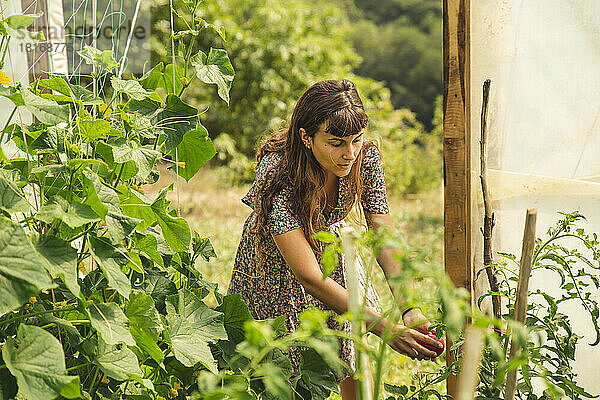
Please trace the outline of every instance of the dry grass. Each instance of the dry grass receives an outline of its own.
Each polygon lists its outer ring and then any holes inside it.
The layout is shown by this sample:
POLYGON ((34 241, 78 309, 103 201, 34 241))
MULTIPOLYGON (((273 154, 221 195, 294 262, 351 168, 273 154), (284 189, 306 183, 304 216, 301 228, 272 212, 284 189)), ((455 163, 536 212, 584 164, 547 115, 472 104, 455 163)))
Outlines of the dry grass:
MULTIPOLYGON (((229 187, 224 181, 222 173, 215 169, 204 168, 189 182, 179 178, 179 195, 174 189, 168 196, 174 207, 179 204, 180 215, 187 219, 192 229, 203 235, 209 235, 218 257, 208 262, 200 259, 198 268, 206 281, 218 283, 220 292, 226 293, 243 224, 251 210, 239 200, 249 190, 249 185, 238 187, 229 187)), ((442 261, 442 231, 443 223, 442 194, 440 190, 408 198, 389 196, 389 203, 395 231, 404 235, 410 244, 416 246, 426 246, 430 249, 432 262, 439 265, 442 261)), ((386 361, 384 382, 396 384, 409 384, 414 381, 414 374, 418 371, 434 371, 444 362, 443 358, 435 362, 425 361, 414 361, 395 353, 388 347, 389 355, 386 361)), ((374 283, 384 305, 392 303, 391 294, 382 273, 379 269, 373 276, 374 283)), ((177 188, 174 172, 162 169, 160 182, 144 188, 150 197, 162 187, 173 182, 177 188)), ((366 263, 374 263, 372 256, 363 256, 366 263)), ((376 347, 379 342, 377 338, 371 336, 370 341, 376 347)), ((331 399, 340 398, 333 395, 331 399)))

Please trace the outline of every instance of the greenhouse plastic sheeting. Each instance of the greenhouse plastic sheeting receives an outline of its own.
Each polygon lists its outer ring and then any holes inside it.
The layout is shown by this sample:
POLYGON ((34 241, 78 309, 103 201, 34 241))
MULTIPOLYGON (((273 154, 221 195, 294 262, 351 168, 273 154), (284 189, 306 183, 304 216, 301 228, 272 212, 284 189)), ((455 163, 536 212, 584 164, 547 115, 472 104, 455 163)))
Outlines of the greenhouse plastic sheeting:
MULTIPOLYGON (((471 47, 470 51, 471 119, 472 256, 475 273, 482 265, 482 250, 483 202, 479 177, 480 118, 483 81, 491 79, 488 125, 488 178, 496 223, 494 230, 493 250, 513 253, 520 258, 526 208, 538 209, 537 236, 541 236, 561 218, 558 212, 580 211, 587 219, 582 225, 588 232, 600 232, 600 0, 553 0, 549 1, 493 0, 471 1, 471 47)), ((577 382, 593 394, 600 394, 600 380, 597 365, 600 358, 600 346, 591 347, 595 334, 589 318, 585 318, 581 306, 563 304, 558 310, 567 313, 572 320, 574 332, 585 337, 579 339, 574 371, 578 374, 577 382)), ((534 272, 530 282, 530 289, 542 288, 548 294, 559 295, 559 282, 555 274, 547 271, 542 273, 534 272)), ((488 289, 486 274, 480 274, 475 286, 476 297, 488 289)))

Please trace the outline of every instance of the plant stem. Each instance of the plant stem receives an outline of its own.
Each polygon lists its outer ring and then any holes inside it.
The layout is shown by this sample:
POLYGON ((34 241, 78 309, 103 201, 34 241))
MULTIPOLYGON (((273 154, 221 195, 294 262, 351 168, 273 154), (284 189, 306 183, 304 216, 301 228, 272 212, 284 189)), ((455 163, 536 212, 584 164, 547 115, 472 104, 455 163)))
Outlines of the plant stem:
POLYGON ((17 110, 17 108, 19 107, 15 106, 12 111, 5 124, 0 137, 0 143, 3 143, 4 141, 4 137, 5 131, 9 124, 12 119, 12 118, 17 110))
POLYGON ((99 372, 99 368, 97 367, 96 367, 94 376, 91 384, 88 390, 88 393, 89 391, 91 397, 94 398, 95 392, 95 388, 94 388, 96 380, 98 376, 99 372))
POLYGON ((0 326, 14 322, 23 319, 39 315, 50 313, 66 311, 71 311, 76 309, 76 307, 73 306, 57 309, 40 311, 31 313, 29 314, 19 315, 0 322, 0 326))
POLYGON ((4 65, 4 61, 7 51, 9 47, 11 37, 9 36, 6 42, 3 53, 2 58, 0 61, 0 65, 4 65))
POLYGON ((117 177, 115 182, 114 182, 113 186, 116 187, 121 177, 122 173, 124 169, 124 164, 126 163, 123 163, 122 162, 120 171, 117 177))
POLYGON ((78 368, 88 366, 94 364, 91 362, 87 362, 89 363, 80 364, 66 369, 67 372, 74 370, 78 368))
POLYGON ((90 224, 92 225, 87 229, 81 232, 68 241, 71 242, 86 234, 95 228, 97 224, 96 222, 90 224))
MULTIPOLYGON (((90 324, 92 323, 88 320, 68 320, 71 324, 78 325, 90 324)), ((53 325, 57 325, 57 322, 51 322, 47 324, 40 327, 40 328, 45 329, 53 325)))
POLYGON ((375 375, 374 384, 374 392, 373 399, 378 399, 379 398, 383 367, 387 345, 385 342, 379 342, 379 354, 377 358, 375 375))

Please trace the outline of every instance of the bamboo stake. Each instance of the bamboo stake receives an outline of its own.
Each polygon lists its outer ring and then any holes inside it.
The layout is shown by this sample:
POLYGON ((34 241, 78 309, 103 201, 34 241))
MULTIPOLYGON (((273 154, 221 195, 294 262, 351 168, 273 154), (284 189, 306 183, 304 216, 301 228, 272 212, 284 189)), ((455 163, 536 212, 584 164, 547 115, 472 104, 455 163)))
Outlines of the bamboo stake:
MULTIPOLYGON (((521 323, 525 322, 527 307, 527 301, 529 278, 531 273, 533 258, 533 252, 535 244, 537 209, 528 209, 527 211, 523 238, 523 242, 520 266, 519 279, 517 289, 517 295, 515 303, 514 320, 521 323)), ((508 371, 505 391, 504 400, 513 400, 516 389, 516 379, 517 369, 508 371)), ((511 341, 511 346, 509 356, 509 362, 516 357, 519 347, 513 338, 511 341)))
MULTIPOLYGON (((480 163, 480 176, 485 214, 484 215, 484 224, 482 232, 483 236, 483 261, 490 287, 492 292, 498 293, 499 289, 495 268, 491 264, 493 263, 492 242, 492 233, 495 223, 494 214, 491 205, 487 177, 487 121, 489 96, 491 80, 487 79, 483 85, 483 101, 481 115, 480 163)), ((495 318, 501 319, 501 302, 500 295, 495 294, 491 296, 493 314, 495 318)))
POLYGON ((484 341, 484 330, 471 326, 467 328, 465 335, 465 341, 462 346, 463 352, 461 367, 457 383, 457 393, 456 400, 473 400, 476 387, 478 380, 478 373, 481 360, 484 341))
MULTIPOLYGON (((364 306, 362 302, 363 297, 360 292, 360 287, 358 269, 356 258, 357 252, 351 237, 352 227, 343 227, 341 231, 342 245, 345 263, 347 278, 347 285, 349 301, 348 307, 352 315, 352 332, 354 336, 361 335, 364 344, 366 345, 366 336, 362 336, 361 325, 358 318, 364 306)), ((372 400, 372 391, 369 370, 369 362, 367 354, 355 350, 357 367, 363 374, 362 382, 359 381, 359 398, 363 400, 372 400)))

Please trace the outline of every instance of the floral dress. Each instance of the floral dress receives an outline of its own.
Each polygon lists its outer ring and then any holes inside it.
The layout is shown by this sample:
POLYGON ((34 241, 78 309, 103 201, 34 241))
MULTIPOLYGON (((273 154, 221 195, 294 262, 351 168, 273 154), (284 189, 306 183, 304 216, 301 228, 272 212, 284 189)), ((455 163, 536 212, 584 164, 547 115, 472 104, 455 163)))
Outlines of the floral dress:
MULTIPOLYGON (((253 209, 244 224, 241 238, 237 251, 231 280, 228 293, 240 293, 249 308, 250 312, 255 319, 265 319, 285 315, 288 332, 294 331, 299 324, 299 314, 309 307, 313 306, 323 310, 330 310, 326 305, 306 292, 294 275, 276 246, 272 236, 266 237, 263 247, 265 261, 260 270, 256 267, 256 235, 250 232, 255 216, 254 204, 258 189, 270 170, 278 165, 281 157, 278 153, 269 153, 262 158, 256 170, 256 178, 251 188, 241 201, 253 209)), ((361 204, 365 213, 374 214, 389 214, 384 175, 377 147, 372 146, 365 150, 361 168, 361 174, 363 189, 361 204)), ((300 227, 299 222, 286 205, 290 192, 285 189, 274 196, 271 210, 267 218, 267 226, 272 235, 278 235, 300 227)), ((345 225, 343 205, 350 194, 348 176, 339 178, 338 186, 338 205, 329 215, 326 222, 329 232, 339 236, 341 227, 345 225)), ((355 355, 353 341, 340 338, 339 357, 348 366, 341 375, 336 374, 336 379, 340 381, 351 375, 355 368, 355 355)), ((346 274, 344 257, 340 254, 338 266, 330 275, 331 279, 346 288, 346 274)), ((372 284, 368 283, 366 299, 368 306, 379 312, 379 298, 372 284)), ((292 364, 293 374, 298 371, 300 364, 300 348, 292 347, 287 354, 292 364)), ((342 327, 331 317, 327 324, 332 329, 342 329, 351 334, 350 322, 345 322, 342 327)), ((359 280, 364 291, 366 280, 361 258, 356 253, 359 269, 359 280)))

